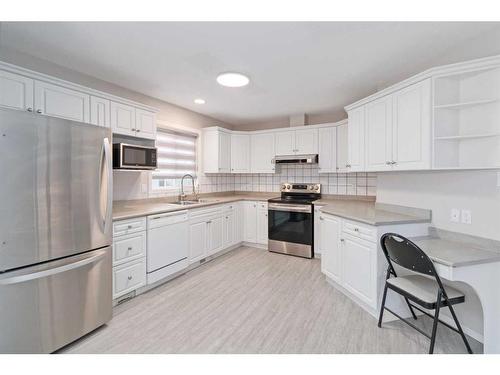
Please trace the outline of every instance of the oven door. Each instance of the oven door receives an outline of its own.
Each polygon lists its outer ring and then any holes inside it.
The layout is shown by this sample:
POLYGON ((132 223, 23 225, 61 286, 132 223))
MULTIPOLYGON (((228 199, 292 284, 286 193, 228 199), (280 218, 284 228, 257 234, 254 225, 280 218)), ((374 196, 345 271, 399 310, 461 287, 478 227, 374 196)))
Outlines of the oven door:
POLYGON ((119 168, 126 169, 156 169, 157 165, 157 152, 156 148, 150 147, 144 147, 136 145, 125 144, 121 143, 120 146, 120 163, 119 168))
POLYGON ((311 205, 284 204, 278 203, 269 203, 268 208, 268 227, 269 251, 282 253, 304 257, 312 258, 313 240, 313 214, 311 205))

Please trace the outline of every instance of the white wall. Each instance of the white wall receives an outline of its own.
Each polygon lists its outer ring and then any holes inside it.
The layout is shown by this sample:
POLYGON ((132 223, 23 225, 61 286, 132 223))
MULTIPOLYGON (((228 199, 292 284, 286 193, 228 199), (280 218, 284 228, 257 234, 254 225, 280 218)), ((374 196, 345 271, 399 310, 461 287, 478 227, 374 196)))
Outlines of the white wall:
POLYGON ((382 202, 421 208, 432 209, 433 225, 443 229, 492 239, 500 240, 500 189, 497 185, 497 171, 433 171, 429 172, 379 173, 377 177, 377 201, 382 202), (450 218, 450 211, 453 208, 472 210, 472 225, 458 223, 451 223, 450 218))

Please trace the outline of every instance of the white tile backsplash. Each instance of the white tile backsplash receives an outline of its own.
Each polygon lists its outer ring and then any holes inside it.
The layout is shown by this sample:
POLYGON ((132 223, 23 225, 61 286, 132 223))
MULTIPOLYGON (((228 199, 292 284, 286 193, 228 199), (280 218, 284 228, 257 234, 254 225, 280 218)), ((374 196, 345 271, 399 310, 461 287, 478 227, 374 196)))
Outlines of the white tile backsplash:
MULTIPOLYGON (((287 165, 277 166, 276 174, 212 174, 208 175, 200 174, 197 179, 197 184, 201 193, 206 193, 234 191, 278 192, 280 183, 284 182, 305 183, 321 183, 324 194, 371 196, 376 196, 377 176, 373 173, 342 173, 318 174, 318 165, 287 165)), ((152 192, 149 187, 150 181, 149 172, 130 172, 114 171, 114 200, 126 200, 177 195, 181 192, 177 190, 166 192, 152 192), (141 186, 146 184, 148 192, 141 191, 141 186)))

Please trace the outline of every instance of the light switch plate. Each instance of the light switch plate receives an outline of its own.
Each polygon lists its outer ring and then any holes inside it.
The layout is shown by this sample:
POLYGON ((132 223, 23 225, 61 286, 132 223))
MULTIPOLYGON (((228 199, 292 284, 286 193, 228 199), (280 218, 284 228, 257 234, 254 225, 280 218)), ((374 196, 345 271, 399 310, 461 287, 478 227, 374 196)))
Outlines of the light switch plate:
POLYGON ((459 223, 460 221, 460 210, 455 208, 452 208, 450 212, 450 221, 452 222, 459 223))
POLYGON ((472 222, 472 214, 470 210, 464 209, 461 212, 461 222, 464 224, 471 224, 472 222))

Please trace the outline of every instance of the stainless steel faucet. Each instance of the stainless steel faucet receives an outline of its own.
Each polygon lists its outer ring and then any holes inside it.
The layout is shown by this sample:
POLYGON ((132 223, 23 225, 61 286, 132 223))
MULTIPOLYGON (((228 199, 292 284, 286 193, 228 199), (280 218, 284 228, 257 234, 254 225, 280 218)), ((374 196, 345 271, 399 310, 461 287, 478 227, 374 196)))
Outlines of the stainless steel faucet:
POLYGON ((181 188, 180 201, 186 200, 185 199, 187 195, 184 192, 184 180, 186 177, 190 177, 192 181, 192 193, 195 197, 195 199, 197 199, 197 195, 195 189, 195 183, 194 178, 193 176, 189 174, 186 174, 182 177, 181 182, 181 188))

